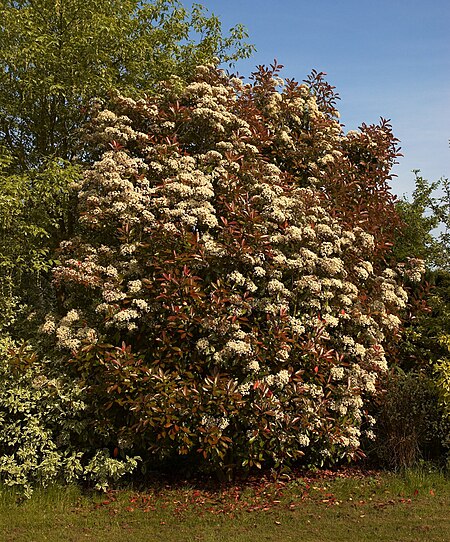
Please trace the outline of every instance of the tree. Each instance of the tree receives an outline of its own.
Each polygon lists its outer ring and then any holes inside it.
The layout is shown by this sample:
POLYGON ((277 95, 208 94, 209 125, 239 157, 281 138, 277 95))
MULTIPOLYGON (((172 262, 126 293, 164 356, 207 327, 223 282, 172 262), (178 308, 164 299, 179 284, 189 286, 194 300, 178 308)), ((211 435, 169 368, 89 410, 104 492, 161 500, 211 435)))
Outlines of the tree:
POLYGON ((405 321, 404 339, 401 344, 400 357, 403 367, 409 370, 424 370, 430 375, 439 358, 448 357, 448 346, 450 306, 450 252, 449 233, 450 185, 446 178, 431 184, 416 171, 415 186, 411 201, 404 200, 399 202, 397 206, 403 225, 395 239, 394 252, 398 261, 405 261, 409 258, 421 258, 426 268, 425 280, 422 284, 409 285, 411 292, 410 299, 409 316, 405 321))
POLYGON ((207 16, 200 5, 195 5, 190 13, 176 0, 157 0, 150 2, 135 0, 27 0, 14 1, 2 0, 0 14, 0 142, 17 158, 17 165, 24 169, 36 167, 46 155, 72 160, 79 149, 77 131, 85 115, 85 109, 93 98, 106 95, 109 90, 116 89, 129 95, 154 91, 156 82, 165 79, 170 75, 186 76, 196 64, 218 57, 219 61, 228 62, 248 55, 253 48, 242 41, 247 35, 240 24, 232 29, 229 37, 222 36, 220 23, 216 16, 207 16))
POLYGON ((67 232, 65 228, 70 222, 69 216, 70 210, 68 186, 80 177, 81 167, 61 161, 47 160, 41 170, 34 171, 32 175, 21 172, 14 173, 14 159, 4 148, 0 150, 0 332, 11 331, 13 325, 17 326, 22 320, 30 317, 32 313, 37 316, 36 311, 48 310, 51 306, 52 292, 49 279, 55 256, 54 251, 62 238, 67 232))
POLYGON ((440 269, 450 271, 450 182, 444 178, 432 183, 429 182, 421 176, 419 171, 415 171, 415 187, 411 201, 405 199, 397 203, 397 209, 403 222, 395 248, 396 257, 400 260, 404 260, 408 257, 415 257, 422 258, 430 270, 440 269))
POLYGON ((62 351, 71 352, 74 376, 88 392, 97 413, 96 423, 114 425, 120 448, 130 454, 150 449, 152 460, 182 455, 215 469, 286 464, 304 456, 309 465, 356 457, 362 433, 371 436, 369 410, 379 376, 387 371, 386 353, 398 337, 399 317, 407 304, 401 273, 421 279, 415 268, 389 268, 396 216, 394 198, 387 188, 391 166, 397 155, 396 141, 386 121, 345 134, 338 120, 333 89, 316 72, 303 84, 280 81, 278 65, 258 70, 249 86, 211 66, 201 66, 185 89, 169 80, 159 93, 140 101, 120 95, 92 119, 89 137, 98 157, 80 183, 78 195, 79 231, 61 245, 60 264, 54 271, 54 281, 63 311, 49 315, 43 327, 62 351))
POLYGON ((403 338, 399 350, 399 362, 401 367, 412 374, 407 376, 413 383, 428 382, 429 388, 434 388, 440 398, 441 404, 434 407, 442 419, 443 430, 439 436, 445 449, 450 450, 450 324, 450 183, 445 177, 431 184, 416 171, 415 188, 411 201, 400 201, 397 207, 403 222, 403 226, 396 240, 394 249, 396 256, 400 261, 409 256, 422 257, 427 269, 424 283, 417 285, 409 285, 411 302, 409 307, 408 316, 405 320, 403 338))

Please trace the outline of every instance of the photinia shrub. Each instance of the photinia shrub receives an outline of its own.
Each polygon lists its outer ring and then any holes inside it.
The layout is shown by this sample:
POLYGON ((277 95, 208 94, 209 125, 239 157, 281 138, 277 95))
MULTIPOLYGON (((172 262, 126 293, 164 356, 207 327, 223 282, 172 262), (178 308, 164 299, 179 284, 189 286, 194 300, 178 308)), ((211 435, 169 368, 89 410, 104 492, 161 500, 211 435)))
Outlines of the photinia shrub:
POLYGON ((61 245, 54 281, 61 311, 49 314, 43 328, 63 351, 72 352, 72 364, 100 418, 117 428, 117 447, 128 452, 147 451, 149 460, 182 456, 213 469, 287 464, 302 457, 307 464, 317 465, 355 457, 359 453, 361 430, 370 438, 373 421, 366 411, 377 390, 378 377, 387 371, 386 353, 396 338, 407 299, 401 276, 420 279, 419 261, 397 268, 391 261, 390 250, 397 223, 394 198, 389 191, 390 169, 399 151, 387 121, 345 134, 338 118, 333 89, 315 71, 304 84, 280 80, 277 66, 257 70, 250 85, 211 66, 201 66, 189 85, 174 81, 161 86, 160 94, 143 101, 115 95, 107 109, 98 109, 86 134, 96 159, 78 187, 79 232, 61 245))

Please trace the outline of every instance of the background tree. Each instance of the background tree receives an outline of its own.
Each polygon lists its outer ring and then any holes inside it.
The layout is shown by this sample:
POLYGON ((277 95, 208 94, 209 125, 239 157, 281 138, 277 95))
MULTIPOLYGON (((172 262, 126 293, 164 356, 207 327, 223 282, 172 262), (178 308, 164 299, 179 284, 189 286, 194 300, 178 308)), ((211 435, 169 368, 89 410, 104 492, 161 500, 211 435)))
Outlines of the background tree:
POLYGON ((184 77, 192 71, 193 66, 217 57, 219 62, 229 62, 248 55, 253 49, 242 41, 247 36, 241 25, 232 28, 228 37, 222 35, 220 21, 214 15, 208 16, 198 3, 189 13, 177 0, 157 0, 150 2, 135 0, 22 0, 16 1, 2 0, 0 14, 0 142, 17 158, 17 165, 24 169, 38 166, 46 155, 67 159, 73 158, 78 148, 77 130, 85 114, 85 109, 93 98, 106 95, 109 90, 116 89, 129 95, 152 92, 157 82, 173 75, 184 77))
POLYGON ((403 221, 400 238, 396 244, 395 249, 396 257, 400 260, 404 260, 408 257, 418 257, 424 260, 429 270, 450 270, 450 256, 449 252, 450 242, 450 182, 444 178, 438 181, 430 183, 420 175, 420 171, 415 171, 415 187, 411 201, 404 199, 398 202, 397 209, 403 221))
POLYGON ((410 201, 405 199, 397 203, 397 208, 403 223, 397 234, 394 245, 394 255, 399 262, 407 262, 414 258, 422 258, 426 270, 423 281, 419 283, 408 283, 409 303, 405 312, 402 332, 395 356, 396 361, 386 382, 387 392, 380 409, 378 454, 382 460, 395 467, 409 466, 421 458, 443 459, 450 446, 450 263, 449 255, 450 197, 448 180, 442 179, 431 184, 415 171, 415 189, 410 201))
POLYGON ((425 281, 417 285, 411 285, 411 295, 410 316, 406 323, 404 340, 401 345, 403 352, 403 368, 422 368, 430 372, 439 358, 448 354, 447 338, 450 333, 450 241, 450 185, 446 178, 431 184, 416 172, 416 186, 411 201, 403 200, 398 203, 397 208, 403 222, 403 227, 399 232, 394 248, 394 253, 400 262, 412 257, 422 258, 426 267, 425 281))
MULTIPOLYGON (((14 172, 14 158, 4 149, 0 149, 0 156, 0 332, 12 331, 12 326, 16 328, 15 334, 21 334, 24 339, 28 334, 23 335, 25 329, 19 325, 25 319, 30 324, 34 319, 39 317, 39 311, 49 307, 53 298, 49 280, 55 256, 53 252, 61 239, 67 232, 67 227, 74 212, 70 210, 68 186, 79 178, 81 170, 80 166, 50 160, 45 162, 45 167, 34 171, 32 175, 24 172, 14 172)), ((32 325, 27 327, 36 328, 32 325)))

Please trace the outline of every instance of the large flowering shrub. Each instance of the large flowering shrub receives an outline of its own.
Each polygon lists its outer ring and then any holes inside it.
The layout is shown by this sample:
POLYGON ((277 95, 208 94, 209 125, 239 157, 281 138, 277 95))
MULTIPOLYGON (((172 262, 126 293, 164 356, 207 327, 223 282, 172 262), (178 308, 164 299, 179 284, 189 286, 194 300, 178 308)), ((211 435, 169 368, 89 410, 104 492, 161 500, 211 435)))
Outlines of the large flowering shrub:
POLYGON ((372 419, 366 410, 376 392, 378 376, 387 370, 386 350, 396 337, 407 295, 401 284, 401 272, 420 279, 417 266, 389 267, 389 250, 397 219, 388 187, 389 172, 397 154, 396 141, 387 122, 345 134, 338 118, 333 91, 316 72, 303 84, 282 81, 275 66, 259 70, 249 85, 212 67, 200 67, 191 84, 168 83, 155 98, 137 101, 117 95, 107 109, 98 111, 87 134, 97 159, 78 187, 80 234, 61 244, 61 265, 54 270, 54 282, 64 314, 49 315, 42 329, 55 337, 59 348, 73 352, 73 363, 100 416, 115 424, 119 449, 149 450, 150 457, 165 458, 184 454, 214 468, 286 463, 303 456, 306 462, 318 464, 357 455, 362 431, 370 438, 372 419))

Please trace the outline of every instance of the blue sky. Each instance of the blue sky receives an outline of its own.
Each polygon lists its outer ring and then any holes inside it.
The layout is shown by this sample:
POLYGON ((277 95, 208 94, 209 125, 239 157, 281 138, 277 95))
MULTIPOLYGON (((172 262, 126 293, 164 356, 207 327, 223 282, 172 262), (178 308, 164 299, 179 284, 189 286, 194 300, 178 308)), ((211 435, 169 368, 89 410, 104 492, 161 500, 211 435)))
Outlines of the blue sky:
MULTIPOLYGON (((326 72, 328 82, 335 86, 341 98, 338 107, 346 130, 355 129, 363 122, 370 123, 378 122, 380 117, 391 119, 395 134, 401 141, 403 157, 393 171, 398 175, 392 186, 393 191, 400 196, 411 193, 414 187, 413 169, 420 169, 423 176, 431 181, 450 174, 450 0, 205 0, 200 4, 220 17, 225 31, 238 22, 245 25, 249 33, 249 39, 258 49, 251 59, 238 62, 236 70, 247 77, 257 64, 270 64, 275 57, 285 67, 281 75, 301 81, 313 69, 326 72)), ((182 1, 188 7, 190 2, 182 1)))

